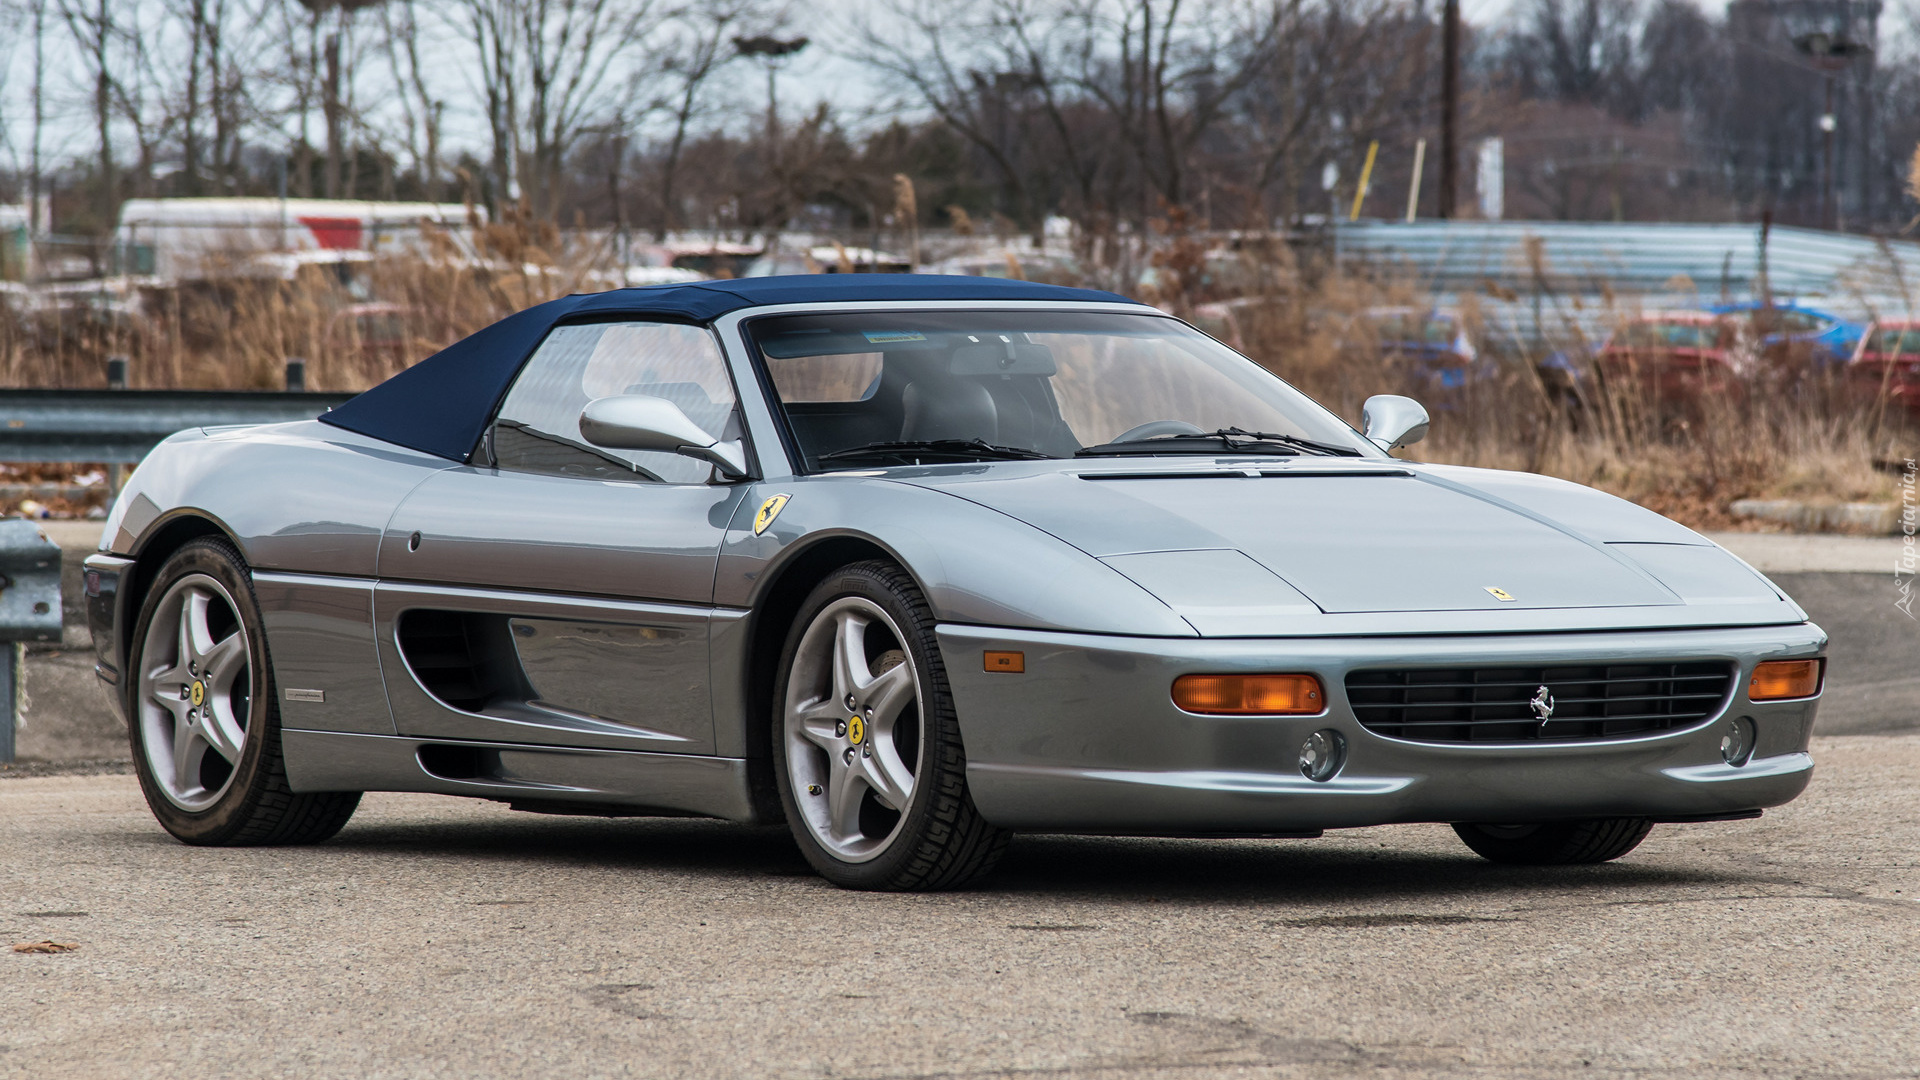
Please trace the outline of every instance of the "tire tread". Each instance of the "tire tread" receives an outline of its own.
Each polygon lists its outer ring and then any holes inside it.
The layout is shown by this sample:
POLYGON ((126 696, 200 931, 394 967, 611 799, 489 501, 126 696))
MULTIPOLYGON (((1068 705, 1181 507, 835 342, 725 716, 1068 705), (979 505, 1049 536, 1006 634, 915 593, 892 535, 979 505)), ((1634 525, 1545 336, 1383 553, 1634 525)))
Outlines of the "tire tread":
POLYGON ((1518 865, 1589 865, 1615 860, 1634 850, 1649 834, 1653 823, 1647 818, 1601 818, 1543 823, 1534 833, 1518 838, 1503 838, 1484 833, 1473 823, 1456 823, 1452 827, 1467 846, 1482 857, 1494 862, 1518 865))

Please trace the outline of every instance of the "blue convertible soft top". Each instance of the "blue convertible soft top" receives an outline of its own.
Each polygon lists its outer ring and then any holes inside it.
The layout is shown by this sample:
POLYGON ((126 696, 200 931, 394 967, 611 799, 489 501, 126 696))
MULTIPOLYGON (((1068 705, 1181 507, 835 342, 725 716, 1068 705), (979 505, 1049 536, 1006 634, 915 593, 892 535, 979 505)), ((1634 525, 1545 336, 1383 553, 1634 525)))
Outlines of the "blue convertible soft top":
POLYGON ((498 404, 526 359, 554 325, 575 317, 608 315, 705 324, 727 313, 752 307, 812 302, 1010 300, 1133 302, 1117 294, 1010 280, 958 276, 835 274, 754 278, 629 289, 565 297, 514 314, 446 348, 320 417, 323 422, 385 441, 462 462, 467 461, 498 404))

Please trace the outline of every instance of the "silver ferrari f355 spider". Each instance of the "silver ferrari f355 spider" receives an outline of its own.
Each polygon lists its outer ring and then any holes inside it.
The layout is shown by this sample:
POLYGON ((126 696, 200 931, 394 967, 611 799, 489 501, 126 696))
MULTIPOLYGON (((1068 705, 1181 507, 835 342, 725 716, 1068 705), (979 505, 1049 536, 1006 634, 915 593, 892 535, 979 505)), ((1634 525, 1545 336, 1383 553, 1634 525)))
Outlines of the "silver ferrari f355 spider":
POLYGON ((1389 454, 1423 435, 1428 416, 1409 398, 1371 398, 1361 432, 1249 360, 1176 319, 1113 294, 986 279, 837 275, 662 286, 564 298, 507 318, 310 422, 179 432, 144 460, 119 498, 85 577, 99 669, 124 709, 141 786, 162 826, 193 844, 316 843, 343 827, 365 791, 436 792, 498 800, 525 811, 786 821, 810 864, 841 886, 881 889, 950 888, 987 872, 1015 831, 1171 836, 1297 836, 1382 823, 1445 822, 1480 856, 1512 863, 1602 862, 1629 852, 1655 823, 1749 818, 1802 792, 1827 638, 1786 595, 1727 551, 1668 519, 1597 491, 1536 475, 1414 463, 1389 454))

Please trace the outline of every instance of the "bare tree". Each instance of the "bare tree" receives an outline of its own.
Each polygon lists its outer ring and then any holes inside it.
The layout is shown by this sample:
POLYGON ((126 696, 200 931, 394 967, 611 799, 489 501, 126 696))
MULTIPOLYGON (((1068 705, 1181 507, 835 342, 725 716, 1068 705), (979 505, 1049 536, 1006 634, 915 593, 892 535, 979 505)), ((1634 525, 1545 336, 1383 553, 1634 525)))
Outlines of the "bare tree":
POLYGON ((168 0, 164 9, 186 38, 185 67, 170 70, 175 83, 169 89, 174 128, 178 131, 181 165, 178 191, 188 195, 201 194, 207 189, 227 191, 237 164, 239 136, 244 117, 248 70, 236 59, 247 44, 246 28, 257 23, 257 13, 243 0, 168 0))
POLYGON ((61 11, 91 84, 91 105, 96 134, 96 210, 102 227, 115 219, 118 202, 118 177, 113 144, 113 126, 116 91, 116 50, 120 43, 121 29, 116 17, 116 7, 107 0, 60 0, 61 11))
POLYGON ((736 28, 762 15, 762 0, 696 0, 677 11, 667 21, 665 32, 652 51, 658 62, 648 64, 639 77, 650 83, 656 78, 665 84, 649 104, 651 110, 665 115, 668 128, 667 145, 659 167, 658 208, 653 231, 659 241, 676 225, 679 169, 693 123, 708 116, 710 80, 739 54, 730 43, 736 28))
POLYGON ((1423 91, 1428 17, 1402 0, 997 0, 984 7, 961 0, 894 0, 889 19, 870 21, 860 32, 860 56, 891 77, 979 150, 999 173, 1017 213, 1029 222, 1058 205, 1062 181, 1083 215, 1104 208, 1138 218, 1203 198, 1222 185, 1258 195, 1298 184, 1300 163, 1334 140, 1381 128, 1410 111, 1417 125, 1423 91))
POLYGON ((554 217, 565 158, 580 137, 601 118, 630 106, 631 81, 609 77, 619 62, 630 55, 658 26, 660 13, 656 0, 460 0, 464 26, 479 63, 478 72, 493 144, 492 159, 497 198, 519 196, 543 218, 554 217))
POLYGON ((431 201, 441 201, 441 132, 445 101, 429 87, 419 48, 419 39, 422 29, 416 0, 395 0, 382 8, 383 50, 387 56, 401 114, 406 144, 427 198, 431 201))

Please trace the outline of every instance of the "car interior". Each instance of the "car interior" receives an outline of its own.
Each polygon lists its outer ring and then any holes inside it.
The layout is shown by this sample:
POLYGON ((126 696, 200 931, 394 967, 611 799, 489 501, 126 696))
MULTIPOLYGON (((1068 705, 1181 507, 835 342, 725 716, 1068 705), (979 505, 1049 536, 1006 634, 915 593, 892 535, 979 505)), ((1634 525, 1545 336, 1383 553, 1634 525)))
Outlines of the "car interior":
MULTIPOLYGON (((1064 420, 1049 382, 1057 370, 1051 350, 1018 334, 928 334, 928 340, 882 350, 878 373, 860 396, 849 400, 804 400, 805 394, 781 386, 786 412, 811 467, 825 454, 877 442, 979 439, 990 444, 1031 449, 1057 457, 1069 457, 1082 445, 1064 420)), ((827 342, 811 342, 805 352, 763 341, 777 385, 781 382, 781 360, 834 355, 818 349, 827 342)), ((871 355, 871 344, 839 341, 844 356, 871 355)))

